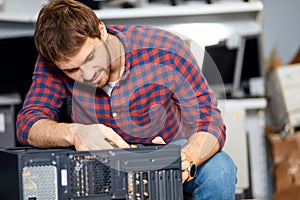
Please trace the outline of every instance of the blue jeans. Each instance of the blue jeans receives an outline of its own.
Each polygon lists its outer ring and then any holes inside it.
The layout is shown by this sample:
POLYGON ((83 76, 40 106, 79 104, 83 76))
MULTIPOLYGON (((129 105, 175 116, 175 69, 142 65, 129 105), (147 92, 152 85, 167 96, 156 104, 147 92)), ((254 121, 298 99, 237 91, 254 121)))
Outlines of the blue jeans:
POLYGON ((184 192, 192 195, 192 200, 235 200, 235 188, 237 180, 237 176, 236 175, 237 169, 232 159, 224 151, 220 151, 207 161, 197 168, 197 173, 195 178, 190 181, 183 184, 184 192))

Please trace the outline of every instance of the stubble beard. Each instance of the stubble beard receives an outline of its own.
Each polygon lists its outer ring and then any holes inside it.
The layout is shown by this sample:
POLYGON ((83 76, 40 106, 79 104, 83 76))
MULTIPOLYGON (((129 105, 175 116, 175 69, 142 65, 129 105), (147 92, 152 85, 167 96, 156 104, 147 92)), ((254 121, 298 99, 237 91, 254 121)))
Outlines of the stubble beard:
POLYGON ((99 82, 96 87, 98 88, 102 88, 106 86, 108 83, 110 79, 111 73, 110 66, 108 67, 103 72, 103 76, 99 82))

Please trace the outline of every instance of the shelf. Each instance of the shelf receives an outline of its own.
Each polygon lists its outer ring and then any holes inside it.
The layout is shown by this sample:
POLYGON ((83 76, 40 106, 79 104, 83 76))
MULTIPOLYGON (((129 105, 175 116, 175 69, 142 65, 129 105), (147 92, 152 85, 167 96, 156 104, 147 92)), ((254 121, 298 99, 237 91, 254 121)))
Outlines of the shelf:
MULTIPOLYGON (((169 25, 178 25, 196 23, 221 23, 238 31, 238 34, 243 35, 256 34, 260 32, 260 27, 257 23, 256 18, 257 14, 264 8, 262 2, 258 0, 254 0, 247 2, 240 0, 216 0, 211 4, 207 4, 206 1, 194 0, 181 0, 176 6, 172 6, 168 0, 157 1, 150 3, 144 3, 149 1, 147 0, 138 0, 142 6, 134 8, 121 8, 117 5, 113 6, 106 3, 98 10, 94 10, 99 19, 103 20, 106 24, 139 24, 159 26, 174 29, 169 25)), ((7 38, 27 36, 32 36, 34 31, 34 26, 40 9, 47 0, 29 0, 25 1, 13 0, 8 0, 2 5, 0 5, 0 38, 7 38)), ((203 32, 203 25, 196 24, 197 30, 201 29, 200 33, 203 32)))
POLYGON ((14 23, 4 22, 0 22, 0 39, 12 38, 19 37, 33 36, 34 30, 34 24, 30 23, 14 23))
POLYGON ((237 1, 227 0, 229 1, 217 1, 212 4, 207 4, 202 1, 190 1, 180 2, 177 6, 172 6, 166 2, 162 3, 148 3, 142 7, 125 9, 121 9, 116 7, 105 7, 100 10, 95 10, 95 12, 100 19, 121 19, 125 18, 127 19, 138 18, 163 17, 182 16, 205 15, 225 14, 234 13, 254 12, 258 12, 262 10, 263 6, 262 2, 258 1, 249 2, 237 1))
POLYGON ((21 98, 19 94, 17 93, 12 93, 8 94, 0 94, 0 106, 7 105, 13 105, 20 104, 21 102, 21 98))
MULTIPOLYGON (((263 9, 263 5, 261 1, 252 1, 248 2, 233 0, 227 0, 217 1, 211 4, 208 4, 204 1, 194 0, 189 1, 179 2, 177 6, 173 6, 168 2, 164 2, 143 3, 141 7, 124 9, 117 6, 109 6, 105 5, 99 10, 95 10, 96 15, 102 20, 115 19, 125 19, 152 18, 163 17, 182 16, 205 15, 226 14, 235 13, 254 12, 258 12, 263 9)), ((43 1, 39 2, 39 3, 35 0, 35 4, 30 8, 30 3, 10 0, 5 4, 10 4, 0 10, 0 21, 17 22, 29 22, 33 23, 36 21, 38 13, 43 1), (20 9, 22 7, 25 9, 20 9)), ((144 1, 146 0, 139 0, 144 1)))
POLYGON ((244 109, 249 110, 256 110, 265 109, 267 106, 267 102, 266 98, 262 98, 264 97, 260 98, 247 98, 235 99, 219 100, 220 104, 224 105, 227 104, 236 104, 241 105, 244 109))

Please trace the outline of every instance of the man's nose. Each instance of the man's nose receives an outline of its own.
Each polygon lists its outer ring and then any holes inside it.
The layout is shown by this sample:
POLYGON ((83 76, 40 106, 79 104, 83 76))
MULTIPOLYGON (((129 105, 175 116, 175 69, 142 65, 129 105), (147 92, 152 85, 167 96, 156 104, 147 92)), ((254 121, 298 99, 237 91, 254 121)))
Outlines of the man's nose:
POLYGON ((84 80, 89 81, 93 79, 95 75, 95 69, 92 67, 86 66, 88 65, 84 65, 80 67, 81 75, 84 80))

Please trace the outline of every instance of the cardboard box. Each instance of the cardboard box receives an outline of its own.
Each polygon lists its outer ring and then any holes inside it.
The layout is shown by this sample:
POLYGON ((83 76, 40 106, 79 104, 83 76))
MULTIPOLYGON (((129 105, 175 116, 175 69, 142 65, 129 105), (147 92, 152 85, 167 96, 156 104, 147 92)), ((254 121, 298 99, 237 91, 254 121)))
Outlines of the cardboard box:
POLYGON ((272 199, 273 200, 295 200, 300 199, 300 186, 294 186, 290 187, 285 190, 279 191, 275 193, 272 199))
POLYGON ((282 131, 277 128, 271 127, 266 127, 265 130, 266 138, 268 146, 268 151, 271 155, 272 161, 274 165, 275 165, 283 161, 288 159, 291 154, 294 150, 300 149, 300 133, 298 132, 297 132, 293 135, 284 135, 282 131))
POLYGON ((281 130, 275 127, 266 127, 265 131, 268 147, 268 151, 271 155, 273 168, 273 175, 275 191, 272 200, 281 200, 300 199, 300 132, 296 132, 292 135, 284 135, 281 130))

